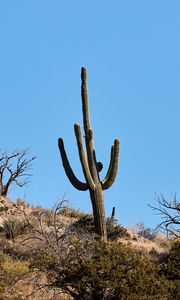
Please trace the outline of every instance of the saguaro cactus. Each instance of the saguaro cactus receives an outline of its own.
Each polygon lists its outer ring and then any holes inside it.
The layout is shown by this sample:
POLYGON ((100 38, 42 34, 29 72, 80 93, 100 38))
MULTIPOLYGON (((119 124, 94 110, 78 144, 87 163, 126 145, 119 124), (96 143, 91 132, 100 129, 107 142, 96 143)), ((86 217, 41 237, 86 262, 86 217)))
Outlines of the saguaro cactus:
POLYGON ((63 165, 67 176, 74 187, 79 190, 84 191, 89 190, 92 204, 94 220, 95 228, 96 232, 101 238, 101 240, 105 241, 107 240, 106 223, 104 204, 104 190, 108 189, 113 183, 115 179, 117 172, 119 159, 119 155, 120 143, 118 139, 115 139, 114 144, 111 148, 111 155, 109 167, 106 175, 104 179, 100 180, 99 174, 103 167, 102 163, 96 161, 95 147, 94 146, 93 131, 90 124, 90 118, 88 104, 87 77, 87 73, 86 68, 83 67, 81 70, 81 77, 82 81, 81 88, 82 105, 83 117, 84 133, 86 149, 84 148, 82 135, 81 128, 79 124, 75 124, 74 127, 77 143, 79 155, 85 179, 85 183, 78 180, 73 171, 68 160, 64 146, 63 139, 59 137, 58 143, 63 165))

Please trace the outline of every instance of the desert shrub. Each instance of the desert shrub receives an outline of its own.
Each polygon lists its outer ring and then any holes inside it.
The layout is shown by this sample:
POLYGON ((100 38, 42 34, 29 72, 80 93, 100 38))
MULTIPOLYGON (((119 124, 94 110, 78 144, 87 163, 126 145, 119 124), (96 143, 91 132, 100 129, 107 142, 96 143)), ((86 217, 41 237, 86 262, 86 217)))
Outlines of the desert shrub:
POLYGON ((26 275, 29 270, 28 265, 28 264, 24 262, 18 260, 14 260, 8 259, 4 261, 2 265, 2 271, 4 275, 4 278, 6 278, 6 282, 9 284, 13 284, 24 277, 25 273, 26 275))
POLYGON ((4 206, 0 207, 0 212, 7 212, 9 208, 7 206, 4 206))
MULTIPOLYGON (((117 224, 117 220, 115 219, 108 218, 106 222, 107 226, 107 236, 109 240, 116 240, 117 238, 124 237, 130 237, 130 236, 126 228, 119 224, 117 224)), ((93 216, 87 214, 80 218, 74 225, 77 229, 79 229, 87 231, 91 234, 95 234, 95 229, 93 216)))
POLYGON ((25 203, 25 201, 23 199, 19 198, 16 200, 16 204, 19 206, 22 206, 24 208, 28 208, 31 206, 27 203, 25 203))
POLYGON ((63 207, 59 212, 61 214, 68 217, 73 218, 77 218, 77 219, 85 217, 87 214, 75 209, 67 207, 63 207))
POLYGON ((160 272, 169 280, 180 280, 180 240, 176 240, 178 241, 174 241, 171 248, 167 254, 162 258, 160 266, 160 272))
POLYGON ((25 232, 26 227, 27 229, 27 224, 23 221, 20 220, 16 218, 11 217, 13 218, 9 218, 5 220, 4 219, 3 225, 4 231, 6 238, 11 239, 13 242, 15 238, 25 232))
POLYGON ((168 287, 165 279, 159 275, 155 264, 140 256, 129 247, 119 244, 114 244, 108 245, 95 241, 91 242, 87 241, 84 243, 77 241, 73 243, 68 249, 57 256, 48 248, 44 248, 42 252, 35 258, 31 264, 31 268, 38 270, 47 274, 49 282, 49 286, 61 289, 67 294, 72 296, 75 299, 91 299, 98 300, 105 299, 134 300, 145 299, 149 300, 160 299, 168 299, 168 287))
POLYGON ((93 216, 87 214, 83 216, 72 225, 78 230, 81 230, 89 232, 91 234, 95 234, 95 229, 93 216))
POLYGON ((172 246, 168 253, 165 254, 160 261, 159 270, 160 275, 162 275, 170 282, 172 295, 173 295, 173 299, 180 299, 180 240, 175 240, 172 244, 172 246))
POLYGON ((10 299, 14 300, 18 300, 22 299, 18 293, 16 292, 14 295, 13 289, 14 285, 18 280, 23 279, 25 275, 29 272, 29 268, 27 263, 16 260, 11 259, 9 256, 0 251, 0 299, 6 300, 10 300, 10 299))
POLYGON ((130 235, 127 230, 126 228, 119 224, 118 224, 116 219, 108 218, 107 221, 107 236, 109 240, 113 240, 112 241, 117 239, 118 238, 124 237, 129 238, 130 236, 130 235))

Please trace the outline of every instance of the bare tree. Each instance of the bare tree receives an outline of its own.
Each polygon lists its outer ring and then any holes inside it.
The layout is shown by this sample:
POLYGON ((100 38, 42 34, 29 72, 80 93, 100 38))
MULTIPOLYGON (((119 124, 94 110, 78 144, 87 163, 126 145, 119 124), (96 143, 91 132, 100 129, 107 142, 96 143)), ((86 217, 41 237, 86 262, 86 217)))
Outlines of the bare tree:
POLYGON ((149 205, 157 214, 162 216, 162 220, 160 224, 156 227, 166 232, 168 236, 169 235, 172 235, 176 237, 180 237, 180 203, 177 199, 175 193, 173 200, 169 201, 166 200, 163 195, 157 198, 158 206, 159 207, 156 207, 149 205))
POLYGON ((14 184, 20 187, 22 187, 28 183, 29 181, 29 177, 32 175, 28 172, 31 170, 32 165, 32 161, 36 158, 35 156, 28 158, 28 149, 22 150, 16 150, 9 154, 7 152, 3 152, 0 148, 0 196, 7 196, 8 190, 9 192, 9 187, 14 184))

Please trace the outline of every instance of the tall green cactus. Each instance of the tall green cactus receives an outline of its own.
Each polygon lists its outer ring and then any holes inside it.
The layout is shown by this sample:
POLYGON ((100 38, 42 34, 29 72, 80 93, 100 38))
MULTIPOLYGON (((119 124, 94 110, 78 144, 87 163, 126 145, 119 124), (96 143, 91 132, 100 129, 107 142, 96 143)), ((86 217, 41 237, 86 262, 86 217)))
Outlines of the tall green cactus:
POLYGON ((95 228, 96 232, 101 238, 101 240, 105 241, 107 240, 106 223, 104 204, 104 190, 108 189, 113 183, 115 179, 117 172, 119 159, 119 155, 120 143, 118 139, 115 139, 114 144, 111 148, 111 156, 110 161, 109 168, 105 177, 103 180, 100 180, 99 174, 103 167, 102 163, 96 161, 95 147, 94 146, 93 131, 90 124, 90 118, 88 104, 87 77, 86 67, 81 69, 81 76, 82 82, 81 87, 82 107, 83 115, 84 133, 85 137, 86 151, 85 150, 82 137, 81 128, 79 124, 75 124, 74 127, 80 159, 85 179, 85 183, 78 180, 73 171, 68 160, 65 150, 63 140, 62 138, 59 138, 58 143, 63 165, 67 176, 74 187, 79 190, 84 191, 89 190, 92 204, 94 220, 95 228))

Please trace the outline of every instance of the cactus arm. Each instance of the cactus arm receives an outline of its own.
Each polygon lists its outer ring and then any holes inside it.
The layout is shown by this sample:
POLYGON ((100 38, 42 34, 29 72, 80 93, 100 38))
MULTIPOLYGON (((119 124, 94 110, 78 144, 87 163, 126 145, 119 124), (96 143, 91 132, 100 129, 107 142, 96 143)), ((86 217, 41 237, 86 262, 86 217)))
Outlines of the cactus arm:
POLYGON ((80 159, 84 175, 87 183, 91 190, 93 190, 95 189, 95 185, 90 172, 87 159, 84 148, 82 139, 81 128, 79 124, 75 124, 74 127, 77 143, 79 154, 80 159))
POLYGON ((109 167, 105 177, 101 182, 101 185, 104 185, 109 173, 110 173, 110 171, 112 168, 113 155, 114 151, 114 145, 111 146, 111 151, 110 158, 109 167))
POLYGON ((73 171, 71 167, 68 159, 66 153, 64 146, 63 139, 59 138, 58 141, 58 145, 61 156, 62 161, 64 169, 69 180, 74 187, 79 190, 84 191, 88 190, 88 186, 87 183, 84 183, 78 180, 73 171))
POLYGON ((88 101, 88 97, 87 78, 87 74, 86 69, 84 66, 81 70, 81 78, 82 82, 81 87, 82 107, 83 117, 83 121, 85 137, 86 146, 87 154, 87 158, 90 172, 94 182, 98 182, 99 178, 96 165, 95 152, 94 141, 93 136, 93 132, 90 123, 90 118, 88 101))
POLYGON ((81 88, 82 106, 83 115, 84 129, 85 135, 88 136, 88 132, 89 128, 91 128, 90 122, 90 118, 88 104, 88 99, 87 82, 87 75, 86 68, 84 67, 82 67, 81 72, 81 81, 82 79, 81 88))
POLYGON ((120 142, 117 138, 114 142, 114 144, 111 149, 111 158, 109 168, 104 180, 101 182, 102 186, 102 189, 105 190, 109 188, 114 182, 117 174, 119 160, 120 146, 120 142))

